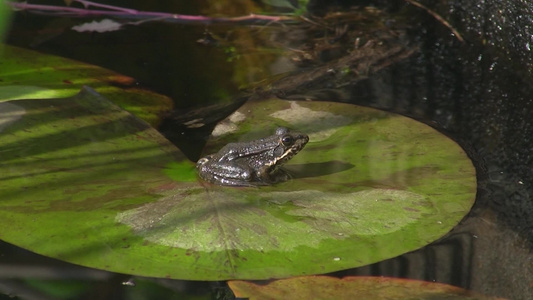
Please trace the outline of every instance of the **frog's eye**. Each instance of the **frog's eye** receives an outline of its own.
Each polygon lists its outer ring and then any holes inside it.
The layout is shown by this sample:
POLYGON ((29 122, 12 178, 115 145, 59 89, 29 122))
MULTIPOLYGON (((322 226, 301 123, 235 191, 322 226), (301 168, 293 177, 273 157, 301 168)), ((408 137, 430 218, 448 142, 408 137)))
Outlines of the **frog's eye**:
POLYGON ((282 137, 281 141, 284 146, 291 146, 294 142, 294 138, 292 136, 288 135, 282 137))

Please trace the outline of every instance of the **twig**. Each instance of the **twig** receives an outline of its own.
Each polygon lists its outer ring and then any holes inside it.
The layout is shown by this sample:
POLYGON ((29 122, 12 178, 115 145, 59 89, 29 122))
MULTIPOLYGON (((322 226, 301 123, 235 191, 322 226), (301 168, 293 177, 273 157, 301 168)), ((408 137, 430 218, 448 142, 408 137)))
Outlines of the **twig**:
POLYGON ((91 1, 81 0, 72 0, 72 2, 77 2, 81 4, 87 9, 92 6, 111 10, 121 11, 126 12, 133 13, 133 14, 137 12, 136 10, 120 7, 97 3, 91 1))
POLYGON ((424 10, 431 15, 437 20, 441 22, 444 26, 448 27, 460 42, 464 42, 464 40, 458 31, 449 24, 445 19, 435 12, 428 8, 422 4, 413 0, 404 0, 407 2, 424 10))
POLYGON ((151 19, 164 20, 168 22, 205 24, 222 23, 266 23, 295 21, 295 18, 286 16, 271 16, 251 14, 247 16, 220 18, 216 18, 204 16, 187 15, 157 12, 141 11, 96 3, 91 1, 79 0, 72 0, 81 4, 86 8, 80 8, 65 6, 31 4, 24 2, 18 2, 6 1, 5 3, 10 6, 15 10, 23 10, 38 14, 74 17, 94 17, 107 16, 120 18, 141 19, 151 19), (91 7, 96 7, 101 9, 88 9, 91 7))

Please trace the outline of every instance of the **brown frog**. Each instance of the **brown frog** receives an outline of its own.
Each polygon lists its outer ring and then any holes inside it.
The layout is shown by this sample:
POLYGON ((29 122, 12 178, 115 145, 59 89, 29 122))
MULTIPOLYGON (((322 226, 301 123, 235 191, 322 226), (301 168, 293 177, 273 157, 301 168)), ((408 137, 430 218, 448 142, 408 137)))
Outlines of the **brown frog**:
POLYGON ((275 135, 264 138, 247 142, 230 143, 222 148, 219 152, 212 154, 200 159, 197 163, 197 169, 201 178, 206 181, 216 184, 234 186, 246 186, 267 185, 286 180, 289 174, 278 168, 289 160, 300 151, 302 150, 309 140, 308 136, 303 133, 291 131, 283 127, 276 129, 275 135))

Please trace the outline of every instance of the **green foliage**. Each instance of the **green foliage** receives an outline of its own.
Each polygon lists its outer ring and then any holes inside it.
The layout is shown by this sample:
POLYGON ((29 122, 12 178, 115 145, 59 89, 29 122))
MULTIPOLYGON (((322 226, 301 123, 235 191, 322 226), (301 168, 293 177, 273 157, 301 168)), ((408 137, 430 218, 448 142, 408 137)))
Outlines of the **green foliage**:
POLYGON ((41 99, 67 97, 77 94, 84 85, 90 86, 94 90, 123 108, 150 123, 154 127, 158 125, 163 111, 168 111, 172 106, 171 98, 145 90, 137 88, 132 78, 98 67, 80 62, 55 56, 47 55, 33 51, 11 46, 0 44, 0 52, 2 64, 0 71, 0 102, 15 99, 41 99))
POLYGON ((274 100, 247 103, 214 131, 219 135, 208 143, 209 153, 229 142, 268 135, 279 125, 297 128, 309 134, 311 141, 286 167, 295 177, 289 181, 261 188, 238 188, 214 186, 197 181, 194 165, 149 126, 90 90, 84 90, 78 95, 64 99, 18 100, 1 103, 0 112, 5 112, 0 150, 4 161, 0 168, 0 223, 4 240, 36 252, 86 266, 146 276, 201 280, 260 279, 328 272, 372 263, 416 249, 444 235, 469 211, 475 195, 475 176, 472 165, 462 150, 453 142, 429 127, 404 117, 351 105, 316 102, 289 102, 274 100), (222 125, 232 121, 239 123, 228 127, 222 125), (236 132, 227 132, 228 128, 241 128, 236 132))
POLYGON ((2 239, 41 254, 78 264, 122 273, 146 276, 201 280, 256 279, 323 273, 365 265, 412 251, 444 235, 468 212, 474 201, 476 188, 475 172, 469 159, 457 144, 428 126, 398 115, 352 105, 323 102, 291 102, 278 100, 250 101, 216 127, 205 151, 213 153, 231 141, 245 141, 270 135, 278 125, 293 128, 310 135, 310 144, 284 167, 294 176, 288 182, 257 188, 237 188, 216 186, 198 181, 193 163, 145 122, 123 110, 87 86, 72 96, 77 86, 88 83, 111 98, 130 97, 128 92, 111 91, 100 76, 120 76, 92 66, 24 51, 18 57, 15 48, 5 47, 11 58, 3 60, 0 89, 0 127, 2 162, 0 166, 0 223, 2 239), (68 72, 52 66, 67 66, 68 72))
POLYGON ((11 19, 11 10, 9 6, 3 3, 0 3, 0 43, 3 39, 3 38, 9 27, 11 19))

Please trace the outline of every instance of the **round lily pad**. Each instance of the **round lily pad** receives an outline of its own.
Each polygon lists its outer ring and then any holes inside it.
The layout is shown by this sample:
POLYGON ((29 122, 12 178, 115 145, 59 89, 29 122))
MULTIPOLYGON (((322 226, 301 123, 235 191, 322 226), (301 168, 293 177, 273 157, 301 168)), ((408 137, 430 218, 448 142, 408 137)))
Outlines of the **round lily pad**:
POLYGON ((193 164, 148 125, 87 90, 74 98, 47 100, 21 100, 6 102, 14 113, 1 129, 3 161, 0 165, 0 227, 0 238, 36 252, 86 266, 146 276, 201 280, 260 279, 322 273, 369 264, 419 248, 444 235, 468 212, 474 201, 476 186, 474 169, 469 159, 457 144, 428 126, 402 116, 352 105, 321 102, 288 102, 274 99, 247 103, 215 129, 206 149, 206 155, 233 141, 247 141, 272 134, 279 125, 309 133, 310 143, 285 166, 293 179, 270 186, 256 187, 222 187, 199 181, 193 164))

